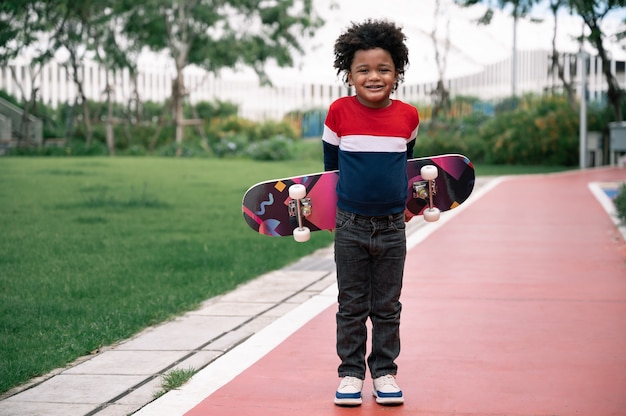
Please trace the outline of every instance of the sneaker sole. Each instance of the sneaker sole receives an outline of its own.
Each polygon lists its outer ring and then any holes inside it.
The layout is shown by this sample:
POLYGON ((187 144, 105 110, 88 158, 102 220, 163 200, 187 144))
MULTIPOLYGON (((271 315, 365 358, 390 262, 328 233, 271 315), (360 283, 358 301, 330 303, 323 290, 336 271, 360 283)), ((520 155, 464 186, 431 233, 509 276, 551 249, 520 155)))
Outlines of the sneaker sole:
POLYGON ((341 399, 335 398, 334 401, 335 405, 343 407, 356 407, 361 405, 362 403, 362 399, 341 399))
POLYGON ((376 403, 387 406, 398 406, 403 404, 404 402, 404 398, 402 397, 380 397, 375 393, 377 392, 373 392, 373 395, 376 399, 376 403))

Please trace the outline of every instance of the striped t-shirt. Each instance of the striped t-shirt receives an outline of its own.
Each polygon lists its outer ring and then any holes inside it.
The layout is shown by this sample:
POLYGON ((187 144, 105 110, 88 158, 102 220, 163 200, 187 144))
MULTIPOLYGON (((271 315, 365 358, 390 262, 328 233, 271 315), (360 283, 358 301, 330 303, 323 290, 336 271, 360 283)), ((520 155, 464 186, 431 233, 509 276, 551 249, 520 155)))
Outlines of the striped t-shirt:
POLYGON ((413 157, 413 149, 419 125, 419 116, 416 108, 401 101, 392 100, 390 106, 380 109, 369 108, 361 104, 355 96, 340 98, 331 104, 325 122, 323 136, 325 171, 339 169, 339 179, 337 187, 338 207, 349 212, 369 216, 380 216, 400 213, 404 211, 408 190, 408 180, 406 172, 407 159, 413 157))

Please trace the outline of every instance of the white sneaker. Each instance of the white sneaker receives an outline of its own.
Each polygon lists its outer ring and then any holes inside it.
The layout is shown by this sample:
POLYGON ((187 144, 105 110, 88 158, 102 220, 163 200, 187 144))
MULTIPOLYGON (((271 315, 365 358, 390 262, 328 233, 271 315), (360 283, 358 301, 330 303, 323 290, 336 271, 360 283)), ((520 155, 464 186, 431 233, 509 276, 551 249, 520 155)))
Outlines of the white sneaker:
POLYGON ((403 404, 404 401, 403 394, 396 381, 394 375, 387 375, 374 379, 373 384, 373 394, 376 398, 376 403, 383 405, 398 405, 403 404))
POLYGON ((358 406, 362 404, 362 397, 361 393, 364 381, 356 377, 346 376, 342 378, 335 395, 334 403, 339 406, 358 406))

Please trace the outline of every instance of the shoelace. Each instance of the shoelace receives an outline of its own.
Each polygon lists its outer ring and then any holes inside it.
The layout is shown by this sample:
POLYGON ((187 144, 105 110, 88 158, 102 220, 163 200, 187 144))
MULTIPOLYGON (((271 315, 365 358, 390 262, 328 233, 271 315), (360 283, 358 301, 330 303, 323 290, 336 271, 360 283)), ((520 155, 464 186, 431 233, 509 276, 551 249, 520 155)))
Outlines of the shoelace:
POLYGON ((379 388, 389 385, 397 389, 399 388, 396 383, 395 379, 396 378, 391 375, 387 375, 382 377, 376 382, 379 386, 379 388))
POLYGON ((360 379, 353 377, 348 377, 350 376, 342 378, 340 389, 350 386, 354 387, 358 390, 360 389, 361 385, 360 386, 361 381, 360 379))

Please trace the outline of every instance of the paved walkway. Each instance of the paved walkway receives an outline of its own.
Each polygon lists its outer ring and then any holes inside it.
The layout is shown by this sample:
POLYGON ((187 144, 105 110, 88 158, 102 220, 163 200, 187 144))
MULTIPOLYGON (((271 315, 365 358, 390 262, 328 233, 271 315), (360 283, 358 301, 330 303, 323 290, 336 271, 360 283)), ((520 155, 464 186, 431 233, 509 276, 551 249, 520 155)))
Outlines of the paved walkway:
POLYGON ((139 410, 137 416, 212 415, 328 415, 332 414, 499 415, 626 415, 626 242, 591 190, 588 183, 626 181, 626 171, 617 167, 562 174, 520 177, 492 181, 477 191, 472 199, 434 224, 410 223, 402 319, 403 348, 398 379, 407 397, 404 407, 388 408, 377 406, 369 395, 369 380, 366 385, 364 405, 356 409, 340 409, 331 403, 337 383, 334 344, 334 278, 331 249, 323 250, 285 269, 265 275, 231 293, 208 301, 202 308, 166 324, 148 330, 129 341, 63 371, 29 389, 0 401, 0 415, 127 415, 139 410), (147 405, 160 383, 159 375, 173 368, 204 368, 180 390, 168 393, 147 405))

